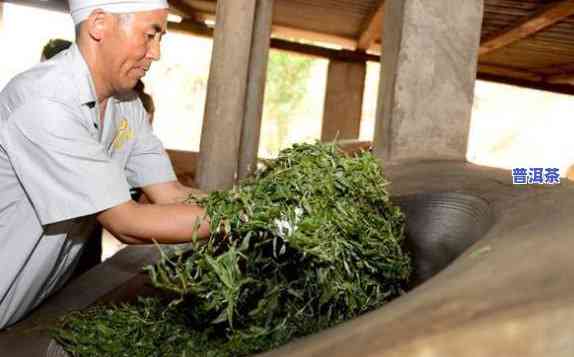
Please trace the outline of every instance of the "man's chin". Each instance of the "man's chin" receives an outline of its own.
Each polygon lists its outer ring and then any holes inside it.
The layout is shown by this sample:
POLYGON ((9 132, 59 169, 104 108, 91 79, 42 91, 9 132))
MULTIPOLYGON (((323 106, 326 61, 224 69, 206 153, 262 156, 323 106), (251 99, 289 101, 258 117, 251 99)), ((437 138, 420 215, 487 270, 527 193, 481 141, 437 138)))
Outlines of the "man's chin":
POLYGON ((124 98, 133 96, 135 89, 136 85, 138 82, 138 80, 135 80, 135 81, 128 83, 121 88, 118 88, 115 93, 115 96, 120 98, 124 98))

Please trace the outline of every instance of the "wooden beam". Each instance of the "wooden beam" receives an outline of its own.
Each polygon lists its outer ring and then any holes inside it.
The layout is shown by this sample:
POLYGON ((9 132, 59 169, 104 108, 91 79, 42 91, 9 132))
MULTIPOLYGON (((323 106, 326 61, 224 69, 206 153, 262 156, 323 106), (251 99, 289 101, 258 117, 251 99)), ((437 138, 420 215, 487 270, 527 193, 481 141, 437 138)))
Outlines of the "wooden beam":
POLYGON ((183 0, 199 13, 207 13, 212 14, 214 18, 215 16, 217 2, 212 0, 206 1, 208 0, 183 0))
POLYGON ((478 73, 488 74, 492 75, 509 77, 510 78, 527 80, 532 81, 542 81, 544 77, 539 74, 523 70, 507 67, 497 65, 479 64, 478 67, 478 73))
MULTIPOLYGON (((272 25, 272 29, 271 36, 275 38, 279 38, 292 41, 295 40, 303 40, 318 43, 328 44, 332 46, 338 46, 344 49, 353 50, 357 47, 357 40, 354 38, 324 33, 279 25, 272 25)), ((196 11, 196 22, 215 21, 215 14, 201 11, 196 11)))
POLYGON ((199 20, 197 12, 197 10, 192 7, 182 0, 168 0, 170 7, 174 9, 180 13, 186 18, 190 19, 192 21, 197 21, 199 20))
POLYGON ((257 168, 257 157, 259 146, 266 80, 272 22, 274 0, 257 0, 251 49, 248 78, 247 79, 247 91, 245 103, 245 111, 240 146, 238 168, 238 177, 240 180, 252 175, 257 168))
POLYGON ((354 50, 357 44, 356 39, 342 36, 328 34, 300 29, 285 26, 273 25, 272 28, 272 37, 285 39, 288 40, 298 40, 302 39, 308 41, 331 44, 345 49, 354 50))
MULTIPOLYGON (((380 56, 369 54, 362 52, 346 50, 339 50, 318 46, 300 43, 276 38, 272 38, 269 46, 273 49, 327 59, 337 59, 343 61, 372 61, 379 62, 380 56)), ((185 20, 179 23, 173 22, 168 23, 168 31, 173 31, 191 34, 203 37, 213 37, 213 29, 203 24, 185 20)))
POLYGON ((554 84, 569 84, 574 85, 574 63, 563 63, 563 64, 545 67, 546 68, 540 68, 535 71, 539 72, 544 78, 542 79, 546 82, 554 84))
POLYGON ((3 29, 3 9, 4 5, 3 2, 0 2, 0 31, 4 30, 3 29))
POLYGON ((574 63, 564 63, 562 64, 535 69, 543 77, 543 81, 553 84, 567 84, 574 85, 574 63))
MULTIPOLYGON (((501 66, 495 65, 479 64, 477 77, 479 79, 534 89, 554 92, 562 94, 574 94, 574 70, 568 73, 562 73, 550 75, 546 75, 539 73, 501 66)), ((561 66, 564 68, 572 68, 572 64, 561 66)))
POLYGON ((574 86, 570 85, 562 84, 555 84, 539 81, 534 81, 522 79, 515 78, 511 78, 504 76, 486 73, 480 73, 480 71, 477 75, 477 79, 487 81, 498 83, 511 85, 526 88, 552 92, 561 94, 574 95, 574 86))
POLYGON ((574 0, 563 0, 559 2, 555 2, 544 7, 538 12, 499 34, 493 36, 482 43, 479 50, 479 55, 483 56, 495 50, 509 45, 513 43, 536 33, 557 23, 574 14, 574 0))
POLYGON ((218 0, 217 5, 217 18, 215 30, 203 125, 200 146, 200 159, 198 165, 197 181, 200 188, 206 192, 231 188, 236 181, 240 144, 244 118, 246 97, 256 4, 256 0, 218 0))
POLYGON ((326 142, 337 140, 359 139, 362 114, 362 110, 366 71, 366 62, 346 62, 335 60, 331 60, 329 64, 321 132, 321 141, 326 142))
POLYGON ((478 68, 477 79, 526 88, 553 92, 561 94, 574 95, 574 80, 574 73, 566 73, 548 76, 538 73, 501 66, 495 65, 479 64, 478 68))
POLYGON ((549 76, 545 78, 545 81, 552 84, 565 84, 574 85, 574 73, 563 73, 565 74, 560 74, 549 76))
POLYGON ((271 48, 284 51, 307 55, 315 57, 351 62, 379 61, 380 57, 362 52, 345 50, 336 50, 328 48, 294 42, 278 39, 271 39, 271 48))
POLYGON ((213 28, 209 27, 202 23, 195 22, 190 20, 183 20, 180 22, 168 22, 168 31, 179 32, 187 34, 196 35, 194 36, 213 38, 213 34, 214 32, 213 28))
POLYGON ((574 73, 574 62, 568 62, 570 63, 565 63, 559 64, 543 67, 539 67, 534 69, 535 72, 547 77, 555 75, 574 73))
POLYGON ((383 22, 384 6, 385 0, 380 0, 378 6, 367 22, 363 25, 357 44, 357 50, 367 50, 374 44, 375 40, 380 39, 382 35, 382 26, 383 22))
POLYGON ((195 13, 195 20, 201 22, 210 21, 214 23, 216 18, 216 17, 215 13, 207 12, 203 11, 200 9, 193 6, 191 6, 195 13))

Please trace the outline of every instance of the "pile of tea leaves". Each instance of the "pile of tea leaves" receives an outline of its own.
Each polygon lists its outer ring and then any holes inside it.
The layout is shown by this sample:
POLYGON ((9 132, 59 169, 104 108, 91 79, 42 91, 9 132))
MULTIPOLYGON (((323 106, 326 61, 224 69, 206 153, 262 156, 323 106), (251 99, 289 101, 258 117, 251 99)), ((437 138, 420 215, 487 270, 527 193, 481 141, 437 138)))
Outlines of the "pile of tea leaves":
POLYGON ((311 334, 379 307, 402 293, 411 271, 410 259, 404 248, 404 215, 391 203, 386 187, 388 183, 374 157, 369 152, 350 158, 340 153, 334 144, 297 144, 281 152, 278 158, 270 161, 251 178, 230 190, 214 192, 201 199, 189 198, 205 208, 211 220, 211 235, 208 241, 193 240, 190 250, 170 255, 163 253, 160 263, 147 268, 153 284, 164 292, 161 297, 141 298, 137 303, 114 306, 97 306, 67 315, 55 335, 57 341, 73 356, 243 356, 275 348, 295 338, 311 334))

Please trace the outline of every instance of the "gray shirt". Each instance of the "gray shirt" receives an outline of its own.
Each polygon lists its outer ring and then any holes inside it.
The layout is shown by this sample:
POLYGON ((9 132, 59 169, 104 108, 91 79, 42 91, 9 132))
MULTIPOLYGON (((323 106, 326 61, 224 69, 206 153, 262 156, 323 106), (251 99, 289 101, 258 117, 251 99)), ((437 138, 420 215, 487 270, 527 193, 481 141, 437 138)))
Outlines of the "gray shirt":
POLYGON ((15 77, 0 94, 0 329, 17 321, 57 289, 66 281, 74 267, 85 241, 95 226, 95 213, 130 201, 129 188, 176 180, 170 161, 159 140, 153 135, 143 106, 136 95, 125 98, 109 98, 102 128, 99 124, 99 110, 89 69, 77 46, 73 45, 69 50, 15 77))

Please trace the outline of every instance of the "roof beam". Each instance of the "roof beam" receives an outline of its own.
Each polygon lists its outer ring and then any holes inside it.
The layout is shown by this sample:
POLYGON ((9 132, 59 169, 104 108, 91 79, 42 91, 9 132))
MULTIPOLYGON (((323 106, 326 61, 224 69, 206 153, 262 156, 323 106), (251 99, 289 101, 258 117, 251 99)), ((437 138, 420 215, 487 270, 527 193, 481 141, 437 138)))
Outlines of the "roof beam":
POLYGON ((568 73, 574 73, 574 62, 568 62, 566 63, 558 64, 540 68, 536 68, 536 72, 549 76, 552 75, 568 73))
POLYGON ((206 13, 215 14, 216 10, 217 2, 212 0, 207 1, 205 0, 183 0, 193 8, 200 12, 206 13))
POLYGON ((545 79, 548 83, 557 84, 565 84, 574 85, 574 72, 572 73, 567 73, 554 75, 546 77, 545 79))
POLYGON ((496 75, 487 73, 483 73, 479 72, 477 75, 477 79, 482 80, 516 86, 531 89, 541 90, 546 91, 563 94, 572 95, 574 96, 574 86, 570 85, 560 84, 555 84, 544 82, 527 80, 523 79, 505 77, 500 75, 496 75))
POLYGON ((183 0, 168 0, 170 7, 174 9, 178 12, 182 14, 186 19, 190 19, 192 21, 198 21, 199 19, 197 10, 193 8, 193 7, 189 5, 183 0))
POLYGON ((380 57, 362 52, 346 50, 338 50, 317 46, 282 40, 283 39, 272 38, 270 46, 273 49, 316 57, 350 62, 379 61, 380 57))
POLYGON ((213 28, 207 26, 203 23, 197 22, 190 20, 185 19, 180 22, 168 22, 168 31, 180 32, 197 36, 203 37, 207 37, 212 38, 214 32, 213 28))
MULTIPOLYGON (((308 41, 324 43, 330 45, 339 46, 344 49, 353 50, 357 47, 357 42, 354 38, 317 32, 279 25, 272 25, 272 37, 279 37, 288 40, 300 39, 308 41)), ((207 20, 215 22, 215 14, 203 12, 204 11, 196 11, 196 19, 189 19, 195 22, 204 22, 207 20)), ((175 23, 170 23, 170 28, 176 29, 175 23)))
POLYGON ((284 26, 276 25, 272 25, 272 36, 287 39, 302 39, 315 42, 320 42, 339 46, 345 49, 350 49, 354 50, 357 46, 357 41, 353 38, 346 37, 305 30, 284 26))
POLYGON ((0 2, 0 31, 4 30, 3 29, 3 4, 4 3, 0 2))
POLYGON ((574 85, 574 63, 564 63, 566 64, 557 65, 539 69, 537 71, 544 77, 544 81, 555 84, 567 84, 574 85))
POLYGON ((563 0, 548 5, 544 7, 539 11, 510 28, 484 41, 481 45, 479 51, 480 56, 485 55, 495 50, 509 45, 513 43, 536 33, 574 14, 574 0, 563 0))
POLYGON ((507 77, 515 79, 519 79, 533 81, 543 81, 543 76, 536 73, 531 72, 514 68, 496 65, 479 64, 477 69, 478 73, 485 74, 501 76, 507 77))
POLYGON ((550 76, 510 67, 484 64, 479 64, 478 69, 477 78, 483 80, 533 89, 548 91, 563 94, 574 95, 574 72, 554 75, 550 76))
POLYGON ((379 4, 374 13, 370 17, 368 21, 363 25, 357 44, 357 49, 365 51, 371 47, 377 39, 381 38, 385 0, 380 0, 379 4))
MULTIPOLYGON (((379 56, 369 54, 361 52, 346 50, 341 50, 306 44, 275 38, 271 39, 270 47, 274 49, 306 55, 316 57, 330 59, 336 59, 344 61, 379 61, 379 56)), ((170 22, 167 29, 171 31, 181 32, 203 37, 213 37, 213 29, 203 24, 185 20, 179 23, 170 22)))

